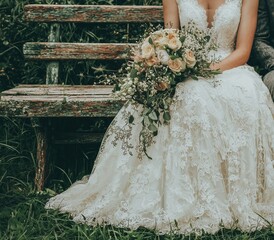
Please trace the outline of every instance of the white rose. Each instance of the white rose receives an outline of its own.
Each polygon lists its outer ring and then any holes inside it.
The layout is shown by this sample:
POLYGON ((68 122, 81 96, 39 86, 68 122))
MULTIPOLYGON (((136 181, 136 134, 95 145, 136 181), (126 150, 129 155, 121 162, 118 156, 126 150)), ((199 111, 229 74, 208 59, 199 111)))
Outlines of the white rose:
POLYGON ((182 60, 184 59, 178 58, 177 58, 173 60, 171 59, 169 60, 168 65, 171 70, 176 73, 182 72, 185 71, 186 67, 186 63, 182 60))
POLYGON ((147 41, 145 41, 142 45, 141 47, 142 51, 142 57, 146 59, 148 59, 155 55, 155 51, 153 46, 147 41))
POLYGON ((186 62, 186 64, 188 68, 192 68, 194 67, 196 63, 196 59, 194 54, 193 51, 189 50, 186 50, 184 57, 186 62))
POLYGON ((162 64, 167 65, 169 60, 170 60, 170 57, 168 53, 166 52, 168 51, 163 50, 159 50, 158 49, 157 54, 158 59, 162 64))

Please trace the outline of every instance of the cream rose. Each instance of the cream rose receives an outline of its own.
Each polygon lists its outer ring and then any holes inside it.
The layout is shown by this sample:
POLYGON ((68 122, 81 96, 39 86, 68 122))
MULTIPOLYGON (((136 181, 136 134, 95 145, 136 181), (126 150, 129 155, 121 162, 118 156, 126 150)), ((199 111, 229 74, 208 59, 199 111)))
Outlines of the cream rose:
POLYGON ((168 44, 167 44, 169 48, 175 51, 176 51, 182 47, 182 44, 177 34, 175 33, 169 33, 168 36, 168 44))
POLYGON ((189 50, 186 50, 184 57, 184 58, 186 62, 186 64, 188 68, 192 68, 194 67, 196 63, 196 59, 194 54, 193 51, 189 50))
POLYGON ((147 41, 145 41, 142 45, 141 47, 142 51, 142 57, 146 59, 148 59, 155 55, 155 51, 153 46, 147 41))
POLYGON ((168 44, 168 37, 163 33, 161 34, 159 34, 155 36, 154 41, 155 45, 161 47, 163 47, 168 44))
POLYGON ((168 65, 168 66, 172 71, 177 73, 182 72, 186 69, 186 63, 182 60, 184 59, 178 58, 177 58, 173 60, 171 59, 169 60, 168 65))
POLYGON ((168 51, 163 50, 159 50, 158 49, 157 54, 158 59, 162 64, 167 65, 169 60, 170 60, 170 57, 168 53, 166 52, 168 51))

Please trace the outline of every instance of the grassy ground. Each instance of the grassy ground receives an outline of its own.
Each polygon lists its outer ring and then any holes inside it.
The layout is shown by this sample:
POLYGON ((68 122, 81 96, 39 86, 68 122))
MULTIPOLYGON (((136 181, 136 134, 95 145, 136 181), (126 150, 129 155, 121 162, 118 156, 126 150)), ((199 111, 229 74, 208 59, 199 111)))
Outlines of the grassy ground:
POLYGON ((183 236, 172 233, 169 235, 158 235, 156 232, 145 229, 140 229, 133 231, 126 229, 117 229, 110 226, 99 226, 94 228, 84 225, 76 224, 65 214, 61 214, 55 211, 48 211, 44 209, 44 205, 48 198, 56 191, 61 191, 67 187, 71 182, 87 173, 90 169, 84 170, 79 174, 72 170, 67 170, 61 174, 61 170, 57 168, 57 174, 51 178, 45 191, 41 193, 35 192, 33 182, 35 163, 34 151, 35 149, 35 137, 33 132, 27 121, 15 121, 0 119, 1 132, 0 149, 0 239, 30 240, 39 239, 62 239, 66 240, 79 239, 122 239, 120 240, 131 239, 197 239, 274 239, 274 227, 251 233, 243 233, 237 230, 228 230, 224 229, 214 235, 203 234, 202 236, 183 236))

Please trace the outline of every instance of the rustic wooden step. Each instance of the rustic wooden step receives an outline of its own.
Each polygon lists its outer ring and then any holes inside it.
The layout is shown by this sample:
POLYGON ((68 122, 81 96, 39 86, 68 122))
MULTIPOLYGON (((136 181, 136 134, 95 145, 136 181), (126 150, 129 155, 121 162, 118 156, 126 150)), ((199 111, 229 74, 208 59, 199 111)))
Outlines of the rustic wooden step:
POLYGON ((97 60, 95 59, 104 60, 114 60, 125 59, 129 58, 129 51, 136 44, 118 43, 60 43, 38 42, 35 43, 29 42, 24 45, 23 50, 26 59, 33 60, 84 60, 97 60))
POLYGON ((18 87, 2 92, 0 98, 0 116, 21 117, 114 117, 117 113, 124 103, 120 101, 115 100, 112 95, 113 86, 83 86, 53 85, 19 85, 18 87))
POLYGON ((113 22, 114 23, 147 22, 154 22, 159 23, 163 22, 163 13, 162 6, 130 6, 96 5, 53 5, 49 4, 45 5, 41 4, 31 4, 25 6, 25 21, 42 22, 75 22, 98 23, 102 22, 107 23, 113 22))

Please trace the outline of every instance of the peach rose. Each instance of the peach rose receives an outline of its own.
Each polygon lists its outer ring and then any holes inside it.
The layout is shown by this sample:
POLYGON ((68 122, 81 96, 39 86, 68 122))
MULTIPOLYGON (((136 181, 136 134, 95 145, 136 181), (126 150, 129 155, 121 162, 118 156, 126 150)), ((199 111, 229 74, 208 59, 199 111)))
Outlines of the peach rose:
POLYGON ((169 48, 175 51, 176 51, 182 47, 182 44, 177 34, 175 33, 169 33, 168 36, 168 44, 167 44, 169 48))
POLYGON ((184 57, 184 58, 186 62, 187 67, 192 68, 194 67, 196 63, 196 59, 194 54, 193 51, 189 50, 186 50, 184 57))
POLYGON ((176 73, 183 72, 186 68, 186 63, 182 60, 184 59, 178 58, 177 58, 173 60, 171 58, 168 63, 168 67, 174 72, 176 73))
POLYGON ((159 62, 158 58, 155 56, 152 57, 148 59, 146 59, 146 62, 148 66, 152 66, 158 64, 159 62))

